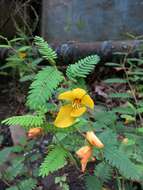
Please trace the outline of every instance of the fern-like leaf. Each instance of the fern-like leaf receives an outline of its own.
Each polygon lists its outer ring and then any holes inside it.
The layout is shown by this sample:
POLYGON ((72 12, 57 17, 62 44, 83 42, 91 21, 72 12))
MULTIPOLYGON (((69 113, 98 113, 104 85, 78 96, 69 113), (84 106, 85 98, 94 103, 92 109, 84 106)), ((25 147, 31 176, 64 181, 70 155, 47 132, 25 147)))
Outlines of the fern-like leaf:
POLYGON ((22 173, 24 166, 23 162, 22 164, 21 161, 16 161, 18 162, 14 161, 16 162, 11 166, 9 166, 6 170, 4 174, 5 179, 12 181, 13 180, 19 175, 22 173))
POLYGON ((98 164, 95 169, 95 172, 94 173, 97 178, 101 180, 100 181, 104 182, 108 182, 112 177, 112 173, 113 171, 110 165, 106 163, 105 163, 101 162, 103 163, 98 164))
POLYGON ((35 109, 36 110, 43 106, 47 107, 46 106, 46 101, 51 97, 55 90, 58 86, 59 84, 63 79, 62 73, 53 67, 49 66, 47 66, 47 67, 40 71, 39 72, 36 76, 34 82, 31 84, 29 94, 27 100, 27 104, 31 109, 35 109))
POLYGON ((110 78, 112 79, 108 79, 104 80, 104 83, 110 84, 115 83, 127 83, 127 80, 119 78, 110 78))
POLYGON ((58 146, 57 146, 52 150, 51 150, 45 158, 44 161, 40 167, 40 171, 39 175, 43 177, 47 176, 50 172, 52 172, 56 171, 61 168, 66 164, 66 160, 65 159, 67 156, 67 152, 62 148, 58 146))
POLYGON ((18 189, 21 190, 34 190, 36 188, 37 182, 35 179, 29 178, 31 179, 27 179, 20 182, 20 184, 18 184, 18 189))
POLYGON ((0 151, 0 165, 2 165, 7 159, 12 151, 12 148, 11 147, 7 147, 5 148, 0 151))
POLYGON ((129 93, 110 93, 109 96, 109 98, 116 98, 119 99, 117 98, 122 99, 127 99, 132 98, 132 95, 129 93))
POLYGON ((44 39, 42 37, 36 36, 35 35, 34 42, 36 45, 39 51, 43 58, 47 60, 51 63, 54 63, 55 65, 55 59, 57 58, 57 54, 56 53, 49 45, 45 40, 44 42, 44 39))
POLYGON ((2 123, 10 126, 11 125, 19 125, 26 128, 36 127, 40 126, 44 123, 44 119, 43 116, 25 115, 23 116, 14 116, 6 119, 2 121, 2 123))
POLYGON ((101 190, 102 189, 102 185, 103 185, 101 181, 95 176, 88 176, 90 175, 86 176, 86 180, 85 178, 86 184, 86 190, 101 190))
POLYGON ((92 72, 95 66, 100 60, 99 56, 97 55, 92 55, 78 61, 77 63, 69 65, 67 69, 66 73, 69 79, 74 80, 76 80, 78 78, 86 78, 87 75, 92 72))
POLYGON ((135 180, 139 180, 141 175, 135 164, 132 162, 130 160, 125 154, 125 153, 119 150, 118 151, 116 147, 107 146, 105 149, 104 153, 105 157, 105 160, 109 162, 109 164, 110 164, 114 167, 116 167, 123 176, 128 179, 135 180))

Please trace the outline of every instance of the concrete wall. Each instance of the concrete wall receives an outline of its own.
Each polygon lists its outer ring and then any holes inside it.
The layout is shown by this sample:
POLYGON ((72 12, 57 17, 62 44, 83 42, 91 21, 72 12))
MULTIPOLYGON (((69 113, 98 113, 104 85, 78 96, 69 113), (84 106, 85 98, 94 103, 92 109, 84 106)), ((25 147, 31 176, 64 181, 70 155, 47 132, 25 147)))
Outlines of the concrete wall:
POLYGON ((88 42, 108 40, 119 40, 126 39, 125 33, 127 32, 132 33, 136 35, 143 35, 143 0, 43 0, 42 24, 41 29, 42 27, 42 35, 50 42, 62 42, 69 41, 88 42))

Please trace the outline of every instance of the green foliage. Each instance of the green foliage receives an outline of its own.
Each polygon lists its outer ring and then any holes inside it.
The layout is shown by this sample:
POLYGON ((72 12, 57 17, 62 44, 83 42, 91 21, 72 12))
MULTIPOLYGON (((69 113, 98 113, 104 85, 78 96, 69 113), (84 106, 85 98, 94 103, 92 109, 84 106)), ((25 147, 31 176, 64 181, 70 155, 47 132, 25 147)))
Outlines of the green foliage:
POLYGON ((35 157, 38 153, 34 152, 35 153, 31 153, 31 150, 33 150, 34 143, 33 145, 32 141, 30 142, 29 142, 10 147, 4 148, 4 149, 0 151, 0 164, 1 168, 0 175, 1 180, 5 182, 4 183, 10 184, 10 187, 6 189, 15 190, 23 190, 25 189, 30 190, 35 189, 37 182, 35 179, 36 175, 33 176, 34 168, 30 167, 33 162, 32 159, 34 154, 35 157))
POLYGON ((71 90, 75 88, 81 88, 87 90, 85 91, 89 90, 87 88, 86 82, 84 78, 78 78, 78 81, 69 81, 69 85, 68 83, 69 87, 70 90, 71 88, 71 90))
POLYGON ((34 80, 35 74, 29 74, 31 75, 26 75, 21 77, 19 81, 21 82, 32 81, 34 80))
POLYGON ((35 179, 29 178, 31 179, 27 179, 22 181, 18 184, 18 189, 21 190, 34 190, 36 186, 37 182, 35 179))
POLYGON ((109 164, 102 162, 103 163, 99 163, 95 168, 94 173, 97 178, 102 182, 107 182, 112 179, 112 174, 113 170, 109 164))
POLYGON ((127 80, 119 78, 110 78, 112 79, 107 79, 103 81, 108 84, 113 83, 126 83, 127 81, 127 80))
POLYGON ((66 182, 66 180, 67 180, 65 175, 58 177, 55 178, 55 184, 58 184, 62 190, 69 190, 69 186, 66 182))
POLYGON ((23 180, 15 186, 13 186, 9 188, 5 189, 8 190, 34 190, 36 188, 37 182, 35 179, 30 178, 30 179, 23 180))
POLYGON ((125 185, 125 190, 138 190, 138 188, 139 187, 133 186, 133 184, 128 183, 126 184, 125 185))
POLYGON ((67 152, 61 147, 59 146, 55 146, 53 150, 51 150, 45 158, 44 161, 40 167, 40 171, 39 175, 43 177, 46 176, 51 172, 57 171, 57 170, 61 168, 66 164, 66 160, 65 159, 67 156, 67 152))
POLYGON ((125 107, 124 105, 124 107, 122 106, 114 108, 113 107, 112 112, 113 112, 121 114, 128 114, 135 115, 136 114, 136 110, 134 110, 130 107, 129 106, 125 107))
POLYGON ((24 160, 15 160, 13 164, 13 165, 8 167, 4 174, 4 178, 11 181, 15 179, 17 176, 21 174, 23 169, 24 169, 24 164, 21 162, 24 160))
POLYGON ((107 146, 104 151, 105 160, 109 162, 112 166, 117 168, 119 170, 120 174, 121 174, 128 179, 137 180, 139 180, 141 176, 141 175, 138 169, 137 170, 137 166, 132 162, 130 160, 126 155, 125 153, 119 150, 115 147, 114 146, 112 147, 107 146))
POLYGON ((133 96, 129 93, 110 93, 109 96, 109 98, 114 98, 127 99, 131 98, 133 96))
POLYGON ((51 98, 56 89, 60 83, 63 79, 62 73, 55 68, 50 66, 48 66, 43 69, 44 70, 39 71, 39 72, 36 76, 33 83, 31 84, 28 97, 27 98, 27 104, 31 109, 35 109, 36 110, 43 106, 46 107, 46 103, 49 98, 51 98))
POLYGON ((30 38, 26 36, 22 36, 22 37, 13 38, 12 40, 8 40, 6 37, 5 40, 8 45, 2 45, 1 48, 5 48, 6 47, 10 49, 9 53, 6 59, 6 63, 5 64, 0 66, 0 74, 6 75, 6 74, 16 78, 19 78, 21 82, 24 82, 29 80, 33 80, 34 75, 35 75, 38 68, 37 65, 44 59, 39 58, 38 55, 35 54, 35 49, 36 48, 32 47, 31 40, 28 39, 30 38))
POLYGON ((40 126, 44 123, 44 119, 43 116, 39 115, 40 116, 36 115, 26 115, 22 116, 14 116, 6 119, 1 122, 10 126, 11 125, 19 125, 26 128, 36 127, 40 126))
POLYGON ((95 66, 100 60, 99 56, 97 55, 92 55, 80 60, 74 64, 69 65, 67 69, 66 73, 69 79, 72 80, 76 81, 79 78, 86 78, 87 75, 92 72, 95 67, 95 66))
POLYGON ((0 151, 0 165, 2 165, 8 157, 10 154, 12 150, 12 148, 10 147, 8 147, 0 151))
POLYGON ((116 120, 117 119, 116 114, 111 111, 110 113, 110 111, 106 112, 108 111, 104 111, 96 112, 95 110, 95 117, 96 121, 100 123, 101 124, 109 125, 113 124, 116 120))
POLYGON ((57 59, 57 55, 55 51, 51 48, 47 42, 43 40, 45 39, 41 38, 43 37, 35 36, 34 41, 39 51, 43 58, 47 60, 51 63, 55 64, 55 59, 57 59))
MULTIPOLYGON (((105 76, 106 80, 103 79, 103 91, 109 94, 108 99, 105 95, 105 101, 98 105, 99 100, 97 96, 95 110, 87 109, 87 113, 80 118, 77 118, 76 122, 71 128, 56 128, 51 124, 54 120, 57 114, 59 106, 57 103, 56 95, 75 88, 81 88, 88 91, 85 79, 89 73, 91 73, 100 59, 97 55, 92 55, 80 60, 74 64, 67 66, 66 74, 68 79, 64 78, 64 74, 56 68, 55 60, 57 59, 57 54, 42 37, 35 36, 33 44, 23 42, 21 47, 21 39, 14 39, 12 42, 7 40, 7 45, 2 47, 9 47, 14 49, 7 60, 7 65, 3 66, 4 71, 9 67, 13 68, 16 72, 19 71, 22 82, 29 80, 33 81, 29 89, 27 100, 27 104, 31 110, 34 110, 34 115, 17 116, 6 119, 2 123, 9 125, 19 125, 28 129, 32 127, 43 127, 44 134, 49 133, 48 145, 47 150, 48 153, 40 167, 39 178, 44 177, 60 169, 65 166, 67 157, 71 158, 72 164, 76 164, 77 159, 76 151, 83 146, 90 144, 85 137, 86 131, 94 131, 104 145, 104 149, 93 148, 93 155, 88 159, 89 163, 94 156, 96 159, 94 172, 91 176, 82 174, 81 177, 85 176, 86 186, 86 190, 100 190, 111 181, 115 189, 134 189, 130 184, 134 181, 142 182, 143 163, 142 159, 143 155, 142 136, 143 131, 142 126, 143 103, 137 101, 142 99, 143 95, 142 74, 143 69, 137 68, 143 64, 142 59, 128 58, 127 53, 116 53, 121 64, 115 63, 107 63, 106 66, 112 67, 116 71, 120 70, 123 74, 115 75, 108 78, 105 76), (51 65, 45 67, 37 73, 38 65, 43 59, 47 60, 51 65), (25 58, 19 57, 21 52, 27 53, 25 58), (131 123, 124 123, 125 119, 133 122, 131 123), (131 86, 135 84, 136 86, 131 86), (122 89, 123 84, 124 88, 122 89)), ((37 168, 32 169, 27 167, 25 163, 29 166, 42 158, 41 154, 36 149, 37 143, 32 141, 25 142, 20 146, 11 149, 7 149, 0 151, 0 158, 1 164, 5 163, 5 158, 7 159, 12 152, 23 159, 13 161, 9 161, 9 165, 1 175, 3 179, 14 185, 8 189, 15 190, 33 190, 37 188, 35 179, 38 175, 37 168), (31 150, 35 151, 31 157, 31 150)), ((66 190, 69 188, 66 182, 66 176, 55 177, 55 182, 61 189, 66 190)), ((86 170, 88 173, 88 166, 86 170)))
POLYGON ((18 187, 14 186, 13 186, 9 188, 6 188, 6 190, 19 190, 18 187))
POLYGON ((86 181, 86 190, 96 190, 94 189, 98 190, 101 190, 102 188, 102 182, 100 182, 96 176, 88 176, 90 175, 86 176, 85 183, 86 181))
POLYGON ((104 144, 106 148, 107 145, 109 149, 110 145, 112 147, 113 146, 117 146, 118 144, 117 138, 117 134, 112 130, 111 129, 107 129, 105 130, 101 133, 100 134, 100 138, 104 144))

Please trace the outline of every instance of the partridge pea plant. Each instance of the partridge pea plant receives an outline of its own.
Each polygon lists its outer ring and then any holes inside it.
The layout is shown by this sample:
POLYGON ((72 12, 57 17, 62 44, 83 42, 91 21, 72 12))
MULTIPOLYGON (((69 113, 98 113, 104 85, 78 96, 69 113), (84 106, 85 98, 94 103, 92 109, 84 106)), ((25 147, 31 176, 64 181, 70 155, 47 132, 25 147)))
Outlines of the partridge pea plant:
MULTIPOLYGON (((94 69, 100 60, 99 55, 93 55, 86 57, 71 65, 67 66, 66 73, 56 67, 57 54, 48 44, 43 38, 36 36, 34 39, 35 48, 39 51, 41 58, 47 60, 47 65, 38 72, 35 76, 32 83, 29 88, 26 104, 30 111, 26 115, 10 117, 4 120, 3 123, 9 125, 19 125, 27 130, 27 134, 28 138, 37 138, 46 134, 52 134, 52 139, 47 148, 47 152, 45 152, 45 157, 39 169, 39 176, 44 177, 57 170, 69 165, 73 165, 82 173, 86 181, 87 189, 92 189, 93 186, 97 190, 107 186, 108 183, 114 179, 115 183, 116 189, 125 189, 128 181, 128 183, 130 190, 133 188, 133 182, 135 181, 142 184, 143 176, 143 163, 142 159, 143 153, 143 148, 142 128, 138 129, 133 127, 131 130, 119 118, 119 110, 110 110, 105 107, 107 106, 96 105, 96 100, 93 94, 90 93, 86 84, 85 79, 94 69), (88 162, 92 162, 92 173, 88 168, 88 162)), ((133 113, 133 107, 129 104, 126 108, 133 113)), ((125 112, 125 109, 120 108, 125 112)))

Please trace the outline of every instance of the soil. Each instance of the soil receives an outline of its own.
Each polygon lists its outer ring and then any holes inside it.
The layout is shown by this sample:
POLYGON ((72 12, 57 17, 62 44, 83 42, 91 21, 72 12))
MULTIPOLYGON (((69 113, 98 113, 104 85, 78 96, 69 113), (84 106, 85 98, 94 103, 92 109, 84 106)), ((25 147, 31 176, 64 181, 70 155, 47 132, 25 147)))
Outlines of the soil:
MULTIPOLYGON (((15 107, 8 91, 9 87, 10 87, 9 84, 8 85, 4 79, 1 79, 0 90, 0 121, 1 121, 12 114, 15 111, 14 108, 15 107)), ((8 127, 1 124, 0 125, 0 134, 2 134, 4 138, 3 139, 1 146, 11 146, 13 144, 12 141, 9 128, 8 127)))

